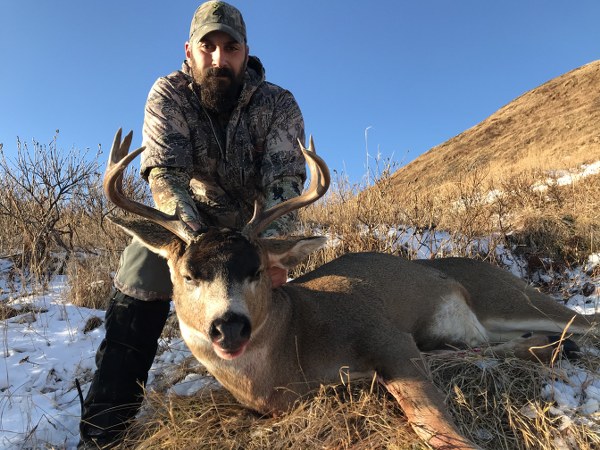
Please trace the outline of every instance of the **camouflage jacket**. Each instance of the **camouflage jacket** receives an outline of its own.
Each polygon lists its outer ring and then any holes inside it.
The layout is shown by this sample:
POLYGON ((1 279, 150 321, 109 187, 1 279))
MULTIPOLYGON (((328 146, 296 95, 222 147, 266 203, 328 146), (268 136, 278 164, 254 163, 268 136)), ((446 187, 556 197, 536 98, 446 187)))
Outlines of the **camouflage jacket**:
MULTIPOLYGON (((185 61, 181 69, 157 80, 150 91, 146 105, 143 132, 143 144, 146 148, 142 155, 141 173, 149 182, 157 208, 169 213, 179 213, 183 204, 193 218, 204 225, 240 228, 251 219, 255 198, 264 198, 266 208, 300 194, 306 176, 304 161, 297 140, 304 142, 304 126, 301 112, 292 93, 266 81, 263 66, 257 58, 250 57, 239 101, 226 126, 221 125, 218 119, 203 108, 193 87, 189 68, 185 61)), ((289 233, 293 229, 296 213, 290 213, 274 222, 262 235, 269 236, 289 233)))

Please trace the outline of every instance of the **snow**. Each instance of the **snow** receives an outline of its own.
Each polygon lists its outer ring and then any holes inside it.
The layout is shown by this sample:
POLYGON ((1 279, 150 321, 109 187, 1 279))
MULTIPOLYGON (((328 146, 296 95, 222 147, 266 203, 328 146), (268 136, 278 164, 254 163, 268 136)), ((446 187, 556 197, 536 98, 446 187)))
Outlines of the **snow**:
POLYGON ((540 183, 534 186, 534 190, 541 192, 547 191, 548 187, 553 185, 560 186, 564 186, 572 184, 592 175, 600 174, 600 161, 593 162, 595 163, 583 165, 578 169, 570 171, 565 170, 563 171, 556 171, 551 174, 552 176, 543 183, 540 183))
MULTIPOLYGON (((0 323, 2 338, 0 366, 0 449, 34 449, 51 447, 70 449, 76 448, 79 439, 78 428, 80 413, 80 403, 75 383, 76 378, 80 381, 83 392, 87 392, 95 365, 95 353, 104 335, 103 326, 84 334, 85 323, 93 316, 104 318, 104 311, 88 309, 65 302, 66 278, 58 275, 51 284, 46 294, 2 299, 17 309, 24 308, 25 313, 8 319, 0 323)), ((181 340, 174 339, 168 344, 169 350, 158 357, 151 371, 150 384, 156 372, 163 373, 176 366, 191 355, 181 340)), ((172 388, 175 392, 191 395, 207 382, 193 373, 172 388)), ((10 266, 7 262, 0 260, 0 271, 5 272, 10 266)))
POLYGON ((15 308, 27 306, 27 313, 8 319, 1 325, 3 338, 2 355, 0 362, 0 383, 2 394, 0 401, 0 447, 5 448, 35 448, 36 442, 48 442, 72 449, 77 443, 79 403, 74 383, 75 378, 89 378, 94 366, 94 352, 103 336, 100 328, 86 334, 82 331, 88 317, 102 313, 64 303, 62 293, 65 287, 65 277, 56 277, 46 295, 19 298, 10 302, 15 308))
MULTIPOLYGON (((20 310, 21 314, 0 322, 1 341, 0 346, 0 449, 75 448, 79 439, 78 432, 80 405, 75 379, 80 381, 83 392, 87 392, 95 365, 95 353, 104 334, 103 326, 84 333, 86 322, 94 316, 103 318, 105 312, 75 306, 65 301, 67 281, 64 276, 56 276, 44 294, 16 295, 15 282, 7 276, 11 266, 10 261, 0 260, 0 302, 20 310)), ((540 393, 541 397, 553 403, 551 411, 564 427, 574 422, 585 424, 600 415, 600 374, 586 371, 566 361, 561 361, 555 379, 549 380, 540 393)), ((567 306, 581 313, 590 314, 600 310, 600 279, 593 269, 600 264, 600 253, 590 255, 585 266, 568 270, 560 280, 569 296, 567 306)), ((424 258, 453 255, 456 237, 436 230, 419 230, 405 227, 377 231, 382 236, 397 235, 397 244, 410 249, 415 257, 424 258)), ((185 361, 190 360, 191 354, 180 338, 161 340, 161 348, 151 370, 148 384, 151 388, 154 381, 172 372, 185 361)), ((193 373, 172 384, 169 391, 182 395, 192 395, 208 383, 214 383, 211 378, 193 373)), ((507 249, 497 245, 496 256, 516 277, 524 274, 525 265, 507 249)), ((555 177, 547 183, 567 183, 600 171, 600 162, 585 167, 579 174, 570 173, 555 177)), ((486 251, 490 244, 487 239, 466 242, 461 251, 486 251)), ((336 237, 332 237, 328 245, 336 245, 336 237)))

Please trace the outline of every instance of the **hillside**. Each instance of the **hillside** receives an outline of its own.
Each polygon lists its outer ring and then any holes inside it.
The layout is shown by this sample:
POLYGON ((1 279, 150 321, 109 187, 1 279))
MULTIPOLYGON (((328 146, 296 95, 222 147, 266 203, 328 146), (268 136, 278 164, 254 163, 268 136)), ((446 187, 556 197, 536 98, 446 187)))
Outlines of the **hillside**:
POLYGON ((396 172, 391 179, 396 188, 410 184, 416 190, 429 189, 458 181, 469 171, 476 170, 494 178, 525 171, 531 171, 578 168, 581 164, 600 161, 600 61, 595 61, 549 81, 517 98, 480 123, 444 143, 433 148, 396 172))

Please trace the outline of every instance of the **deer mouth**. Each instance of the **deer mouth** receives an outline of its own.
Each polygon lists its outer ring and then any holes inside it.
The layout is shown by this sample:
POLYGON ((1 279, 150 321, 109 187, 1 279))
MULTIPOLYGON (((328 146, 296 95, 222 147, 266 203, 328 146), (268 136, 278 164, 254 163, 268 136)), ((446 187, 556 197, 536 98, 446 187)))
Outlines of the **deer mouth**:
POLYGON ((248 343, 247 341, 235 349, 227 348, 222 347, 219 343, 213 342, 213 348, 216 354, 221 358, 225 360, 232 360, 240 356, 245 352, 248 343))
POLYGON ((247 347, 251 334, 251 326, 250 322, 246 316, 236 313, 228 312, 221 317, 215 320, 211 325, 208 334, 211 340, 215 353, 223 359, 231 360, 242 355, 247 347))

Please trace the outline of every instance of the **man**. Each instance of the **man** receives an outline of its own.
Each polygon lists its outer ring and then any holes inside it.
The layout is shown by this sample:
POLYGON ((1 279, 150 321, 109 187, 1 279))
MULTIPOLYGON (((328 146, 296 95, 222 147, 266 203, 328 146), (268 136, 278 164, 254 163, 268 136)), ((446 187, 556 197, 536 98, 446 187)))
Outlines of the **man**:
MULTIPOLYGON (((243 18, 235 7, 220 1, 208 1, 195 11, 185 49, 186 59, 182 69, 156 81, 149 94, 145 111, 141 173, 148 181, 157 207, 168 213, 176 213, 188 226, 191 233, 201 233, 211 226, 241 228, 252 216, 254 199, 262 197, 268 207, 300 194, 305 178, 304 160, 297 143, 298 138, 304 142, 304 128, 301 112, 291 93, 265 81, 263 67, 258 59, 249 55, 243 18)), ((96 355, 97 369, 82 409, 80 448, 108 447, 115 444, 139 409, 146 380, 170 306, 171 285, 166 261, 134 241, 123 253, 119 270, 115 278, 116 291, 106 313, 106 335, 96 355)), ((273 236, 289 233, 296 218, 291 214, 276 221, 262 236, 273 236)), ((287 272, 277 269, 270 272, 274 288, 286 282, 287 272)))

